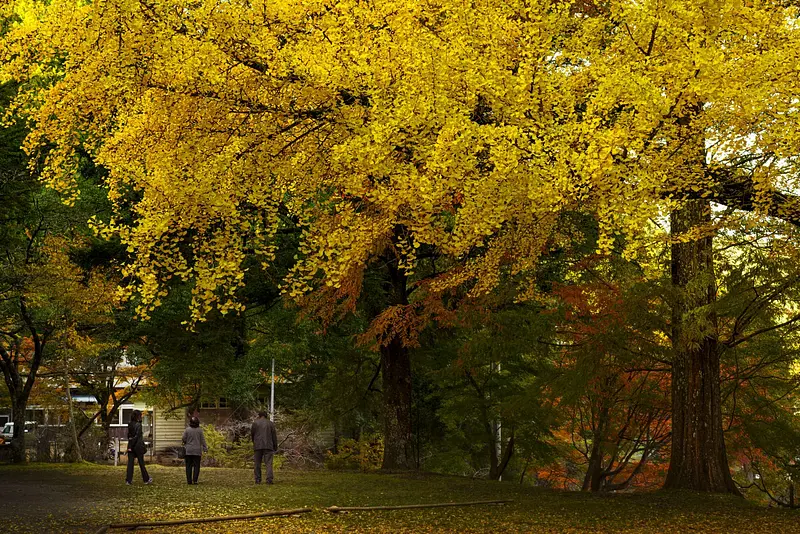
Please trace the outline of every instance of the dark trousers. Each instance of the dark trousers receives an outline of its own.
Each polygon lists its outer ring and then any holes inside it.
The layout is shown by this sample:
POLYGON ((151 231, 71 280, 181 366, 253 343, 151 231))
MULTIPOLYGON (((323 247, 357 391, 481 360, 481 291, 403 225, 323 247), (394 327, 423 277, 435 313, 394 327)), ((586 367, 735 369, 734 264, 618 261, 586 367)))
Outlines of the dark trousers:
POLYGON ((192 484, 192 483, 196 484, 198 481, 200 469, 201 459, 201 455, 186 455, 185 458, 186 475, 187 483, 192 484))
POLYGON ((135 459, 138 459, 143 481, 147 482, 150 478, 145 466, 144 457, 144 452, 138 453, 132 451, 128 453, 128 458, 126 480, 128 483, 132 483, 133 479, 134 463, 135 459))
POLYGON ((273 481, 273 461, 274 451, 265 449, 255 449, 254 453, 255 469, 254 467, 255 482, 260 484, 262 477, 261 465, 262 459, 266 466, 266 482, 270 485, 273 481))

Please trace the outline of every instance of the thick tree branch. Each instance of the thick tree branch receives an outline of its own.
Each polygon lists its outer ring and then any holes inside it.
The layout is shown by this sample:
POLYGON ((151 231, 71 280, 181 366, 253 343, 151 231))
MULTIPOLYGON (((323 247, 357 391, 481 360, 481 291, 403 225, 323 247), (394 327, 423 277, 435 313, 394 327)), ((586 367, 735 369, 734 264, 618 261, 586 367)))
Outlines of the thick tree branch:
MULTIPOLYGON (((736 209, 753 212, 756 208, 755 197, 755 188, 751 177, 743 175, 742 168, 736 167, 715 168, 711 167, 707 172, 717 185, 711 193, 710 200, 736 209)), ((777 191, 773 191, 767 195, 766 213, 800 228, 800 196, 790 194, 777 191)))

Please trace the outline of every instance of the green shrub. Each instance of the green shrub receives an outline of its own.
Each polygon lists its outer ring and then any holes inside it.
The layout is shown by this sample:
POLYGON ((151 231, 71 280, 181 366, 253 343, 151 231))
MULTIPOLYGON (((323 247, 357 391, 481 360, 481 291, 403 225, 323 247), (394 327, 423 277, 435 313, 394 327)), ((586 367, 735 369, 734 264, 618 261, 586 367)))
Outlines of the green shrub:
POLYGON ((325 468, 336 470, 350 470, 373 471, 380 469, 383 455, 384 448, 383 439, 378 436, 366 436, 365 439, 358 441, 351 439, 340 439, 336 453, 328 451, 325 463, 325 468))
MULTIPOLYGON (((252 465, 253 451, 251 443, 243 440, 237 441, 229 441, 225 433, 218 430, 212 425, 203 425, 203 430, 208 448, 208 452, 203 455, 203 464, 208 466, 238 468, 243 468, 252 465)), ((275 462, 275 467, 279 466, 280 462, 275 462)))

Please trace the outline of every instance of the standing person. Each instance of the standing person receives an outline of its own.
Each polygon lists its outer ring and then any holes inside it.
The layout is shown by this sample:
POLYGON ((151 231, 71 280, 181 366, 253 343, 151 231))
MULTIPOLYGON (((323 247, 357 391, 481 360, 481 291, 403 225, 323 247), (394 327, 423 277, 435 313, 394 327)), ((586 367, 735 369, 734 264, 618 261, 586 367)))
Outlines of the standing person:
POLYGON ((201 454, 208 451, 203 431, 200 427, 200 423, 198 417, 192 416, 189 421, 189 427, 185 429, 182 438, 182 442, 185 447, 185 460, 187 484, 197 484, 198 482, 201 460, 201 454))
POLYGON ((276 429, 274 423, 267 418, 266 412, 260 411, 257 418, 253 423, 251 429, 251 438, 253 442, 255 466, 254 469, 255 483, 260 485, 262 476, 261 467, 262 458, 267 468, 266 477, 266 484, 273 484, 273 457, 278 445, 276 429))
POLYGON ((131 485, 133 480, 134 460, 137 459, 140 467, 143 480, 145 484, 150 484, 154 481, 149 475, 146 469, 144 461, 144 455, 146 451, 146 446, 144 442, 141 420, 142 420, 142 414, 140 410, 133 410, 130 421, 128 425, 128 438, 127 451, 128 459, 126 481, 126 485, 131 485))

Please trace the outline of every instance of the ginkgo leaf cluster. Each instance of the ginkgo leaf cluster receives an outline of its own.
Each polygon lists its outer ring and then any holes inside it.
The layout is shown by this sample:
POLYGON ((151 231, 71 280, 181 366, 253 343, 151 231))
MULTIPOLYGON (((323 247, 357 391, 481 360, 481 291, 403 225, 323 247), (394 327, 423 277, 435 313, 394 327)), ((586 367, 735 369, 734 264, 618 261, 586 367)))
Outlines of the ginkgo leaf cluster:
MULTIPOLYGON (((234 296, 244 282, 244 258, 255 254, 267 265, 274 258, 277 232, 291 221, 302 229, 298 260, 286 282, 286 292, 297 299, 316 286, 353 288, 368 260, 388 253, 413 274, 422 244, 453 261, 429 288, 436 292, 467 283, 473 296, 493 290, 502 272, 530 274, 547 246, 555 220, 565 210, 591 210, 600 222, 599 250, 609 251, 617 234, 626 234, 632 247, 643 225, 689 196, 717 196, 720 176, 747 175, 755 186, 755 204, 768 212, 770 192, 795 186, 800 133, 797 123, 798 9, 780 2, 653 0, 594 3, 543 0, 417 1, 182 0, 14 1, 3 9, 11 24, 0 45, 4 77, 23 83, 13 112, 27 116, 33 128, 27 144, 45 181, 74 199, 76 159, 84 150, 108 171, 107 186, 117 214, 111 221, 94 221, 99 232, 119 235, 135 255, 124 274, 132 280, 127 293, 140 297, 142 316, 160 302, 173 278, 193 281, 193 320, 200 320, 215 304, 224 312, 242 309, 234 296)), ((533 285, 522 283, 520 298, 534 295, 533 285)))

